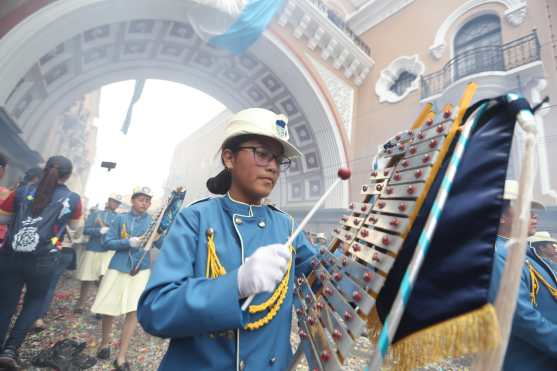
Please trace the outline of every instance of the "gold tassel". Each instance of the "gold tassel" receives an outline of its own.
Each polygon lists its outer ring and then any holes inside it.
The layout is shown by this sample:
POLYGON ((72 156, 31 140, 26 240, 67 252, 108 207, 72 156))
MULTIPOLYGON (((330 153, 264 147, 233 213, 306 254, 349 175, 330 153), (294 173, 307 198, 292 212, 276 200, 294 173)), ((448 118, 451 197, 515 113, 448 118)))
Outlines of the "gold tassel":
POLYGON ((126 224, 123 224, 121 228, 121 239, 128 239, 129 236, 127 231, 126 224))
POLYGON ((206 277, 213 279, 221 276, 227 273, 224 267, 221 263, 216 252, 216 248, 214 240, 214 231, 210 227, 207 231, 207 246, 208 250, 207 254, 206 277))
POLYGON ((478 309, 421 330, 404 338, 393 345, 386 360, 398 371, 410 370, 450 358, 455 358, 470 354, 489 351, 497 347, 501 340, 499 325, 494 306, 489 303, 478 309))

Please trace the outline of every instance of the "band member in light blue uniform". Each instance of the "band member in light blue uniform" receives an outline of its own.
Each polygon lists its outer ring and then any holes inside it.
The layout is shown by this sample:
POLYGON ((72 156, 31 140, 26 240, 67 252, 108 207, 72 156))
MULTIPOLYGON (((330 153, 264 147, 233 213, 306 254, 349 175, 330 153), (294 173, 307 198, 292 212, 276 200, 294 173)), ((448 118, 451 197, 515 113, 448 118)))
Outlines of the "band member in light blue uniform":
POLYGON ((106 249, 104 242, 110 226, 114 221, 117 216, 117 208, 121 205, 122 197, 116 194, 112 194, 107 200, 105 210, 101 211, 95 211, 88 215, 83 232, 84 235, 89 237, 86 247, 86 250, 80 258, 76 273, 76 278, 81 281, 81 287, 79 300, 74 309, 74 313, 82 313, 89 292, 93 282, 99 281, 105 275, 114 252, 106 249))
POLYGON ((233 116, 226 128, 221 157, 225 169, 206 183, 212 193, 223 195, 194 203, 180 212, 163 243, 161 251, 146 289, 141 298, 138 313, 139 321, 146 331, 154 335, 171 339, 168 350, 160 366, 159 370, 182 370, 186 368, 194 370, 285 370, 292 356, 290 340, 294 281, 297 274, 310 272, 310 262, 317 252, 302 232, 290 247, 283 245, 295 228, 293 220, 289 215, 263 201, 271 192, 281 172, 288 168, 291 159, 300 156, 300 152, 288 141, 287 118, 264 109, 257 108, 242 111, 233 116), (247 311, 241 311, 241 305, 252 294, 257 295, 247 311))
POLYGON ((102 315, 102 340, 96 356, 101 359, 109 359, 112 327, 114 316, 126 315, 120 343, 120 348, 113 365, 116 370, 129 370, 130 366, 126 360, 126 356, 130 341, 137 326, 137 319, 136 314, 139 298, 147 283, 150 272, 150 259, 147 253, 142 261, 144 254, 142 243, 152 222, 152 217, 146 213, 151 204, 152 193, 148 187, 139 187, 134 189, 131 199, 132 209, 128 212, 119 214, 112 223, 106 237, 105 248, 115 251, 106 274, 102 281, 91 311, 102 315), (136 265, 140 265, 138 274, 131 273, 136 265))

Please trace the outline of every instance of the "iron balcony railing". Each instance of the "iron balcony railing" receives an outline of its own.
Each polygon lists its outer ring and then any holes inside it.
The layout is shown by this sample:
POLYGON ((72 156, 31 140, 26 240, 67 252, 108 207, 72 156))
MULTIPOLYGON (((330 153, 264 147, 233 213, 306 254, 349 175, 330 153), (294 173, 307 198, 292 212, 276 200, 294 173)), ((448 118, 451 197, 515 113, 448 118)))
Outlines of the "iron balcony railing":
POLYGON ((323 1, 319 0, 307 0, 323 13, 334 25, 351 39, 359 49, 363 51, 367 55, 371 57, 371 50, 369 46, 358 36, 354 32, 342 19, 342 18, 327 6, 323 1))
POLYGON ((481 47, 460 53, 446 64, 442 70, 421 77, 421 98, 423 99, 441 93, 454 82, 465 77, 483 72, 500 71, 509 71, 521 66, 540 60, 540 43, 535 29, 531 34, 498 46, 489 46, 481 47))

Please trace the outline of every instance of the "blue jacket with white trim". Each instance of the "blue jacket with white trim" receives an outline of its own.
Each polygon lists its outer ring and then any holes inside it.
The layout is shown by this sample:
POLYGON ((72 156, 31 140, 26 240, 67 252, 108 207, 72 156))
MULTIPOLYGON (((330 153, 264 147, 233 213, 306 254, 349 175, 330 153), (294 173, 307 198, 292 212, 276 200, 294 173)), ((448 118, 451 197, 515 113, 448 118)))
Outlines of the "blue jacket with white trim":
MULTIPOLYGON (((296 274, 309 272, 316 250, 307 240, 303 233, 298 236, 293 244, 296 250, 294 265, 290 277, 288 293, 276 317, 264 327, 249 332, 243 329, 246 324, 260 318, 261 314, 250 314, 241 310, 242 301, 238 294, 237 271, 243 260, 253 254, 257 248, 274 243, 285 243, 294 228, 292 218, 271 206, 253 206, 237 202, 227 195, 198 202, 182 210, 178 215, 163 243, 161 251, 152 271, 150 279, 138 305, 138 319, 145 330, 154 335, 171 339, 168 350, 160 366, 159 370, 181 370, 185 367, 194 370, 229 370, 240 369, 240 363, 245 370, 285 370, 291 358, 290 334, 291 330, 294 278, 296 274), (208 228, 213 228, 216 252, 227 273, 215 279, 206 278, 207 249, 207 232, 208 228)), ((263 293, 256 295, 253 304, 264 302, 271 294, 263 293)))
MULTIPOLYGON (((527 251, 526 262, 522 270, 517 305, 513 321, 511 333, 503 367, 504 371, 524 370, 537 371, 555 370, 557 366, 557 301, 545 286, 540 282, 536 306, 532 303, 530 294, 532 285, 527 263, 531 264, 553 287, 557 287, 557 278, 554 264, 539 256, 533 248, 529 247, 527 251)), ((496 242, 491 285, 489 292, 490 301, 494 302, 498 290, 508 251, 507 240, 498 236, 496 242)))
POLYGON ((111 210, 105 210, 103 211, 98 211, 90 213, 86 220, 84 228, 83 234, 89 236, 89 240, 86 246, 86 251, 103 252, 107 251, 105 244, 105 238, 100 232, 102 225, 110 227, 118 214, 111 210))
MULTIPOLYGON (((142 256, 144 250, 141 248, 132 248, 129 243, 129 237, 139 237, 145 234, 152 222, 152 218, 148 213, 136 214, 132 211, 118 215, 111 224, 110 229, 106 236, 105 246, 107 250, 115 250, 116 252, 112 258, 108 269, 113 269, 125 273, 129 273, 142 256)), ((150 254, 147 253, 140 266, 140 270, 150 269, 150 254)))

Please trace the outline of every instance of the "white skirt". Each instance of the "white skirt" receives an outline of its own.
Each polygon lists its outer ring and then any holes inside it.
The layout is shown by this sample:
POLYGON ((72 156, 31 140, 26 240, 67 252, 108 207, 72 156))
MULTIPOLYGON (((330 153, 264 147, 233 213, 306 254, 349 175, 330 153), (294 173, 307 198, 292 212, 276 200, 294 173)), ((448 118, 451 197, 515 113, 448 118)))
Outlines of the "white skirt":
POLYGON ((114 254, 114 251, 105 252, 85 251, 81 255, 75 276, 77 280, 84 281, 96 281, 102 276, 106 273, 110 260, 114 254))
POLYGON ((116 251, 110 250, 112 251, 108 251, 101 253, 103 254, 102 258, 101 267, 101 275, 104 276, 107 272, 109 268, 110 263, 116 251))
POLYGON ((91 311, 95 313, 113 316, 117 316, 136 311, 140 297, 146 287, 150 274, 150 270, 142 270, 135 276, 112 269, 108 269, 107 273, 102 280, 93 305, 91 311))

